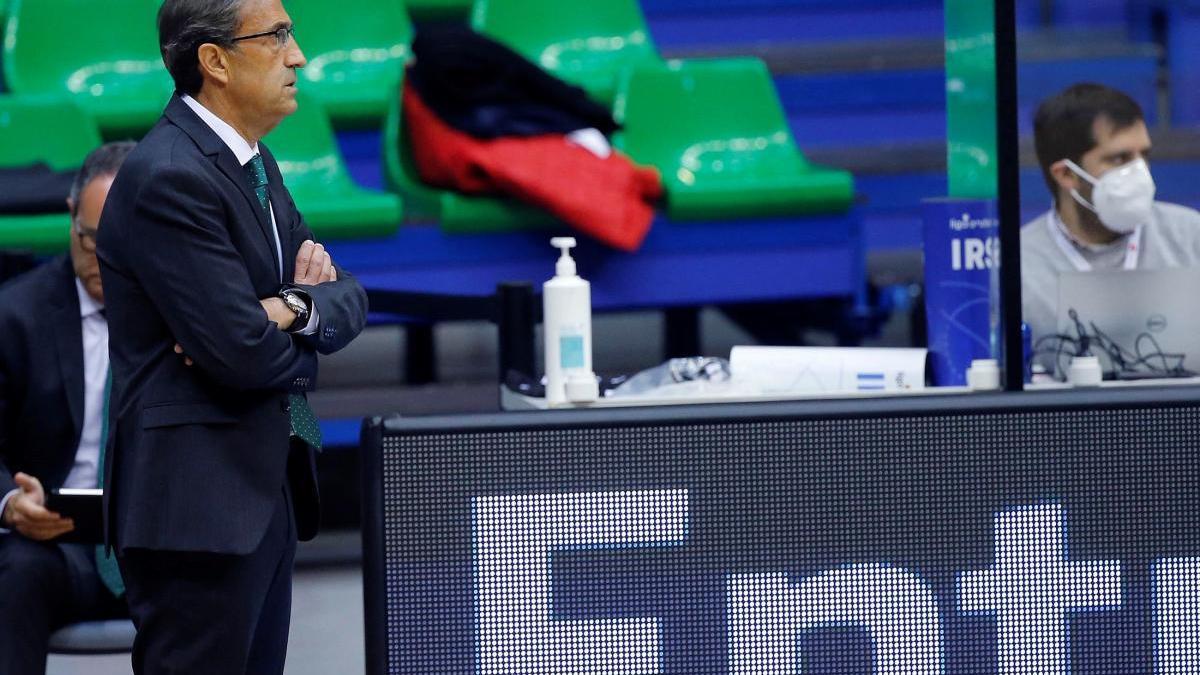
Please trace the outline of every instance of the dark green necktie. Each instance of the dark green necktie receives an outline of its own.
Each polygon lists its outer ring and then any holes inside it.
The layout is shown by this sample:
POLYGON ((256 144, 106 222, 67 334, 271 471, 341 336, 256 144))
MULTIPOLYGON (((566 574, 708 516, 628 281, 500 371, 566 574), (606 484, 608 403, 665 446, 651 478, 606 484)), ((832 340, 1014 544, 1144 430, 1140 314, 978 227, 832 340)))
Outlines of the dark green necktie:
MULTIPOLYGON (((304 396, 299 394, 290 394, 289 399, 289 410, 291 425, 291 433, 316 449, 321 449, 322 440, 320 428, 316 417, 304 396)), ((244 167, 249 184, 255 193, 268 223, 272 223, 268 191, 268 180, 263 161, 259 154, 255 154, 244 167)))
MULTIPOLYGON (((116 559, 106 549, 105 545, 101 544, 96 547, 95 553, 97 572, 103 583, 116 598, 124 594, 125 588, 116 559)), ((97 471, 97 487, 104 488, 104 466, 108 436, 108 420, 112 383, 111 367, 107 373, 103 400, 99 452, 97 471)))

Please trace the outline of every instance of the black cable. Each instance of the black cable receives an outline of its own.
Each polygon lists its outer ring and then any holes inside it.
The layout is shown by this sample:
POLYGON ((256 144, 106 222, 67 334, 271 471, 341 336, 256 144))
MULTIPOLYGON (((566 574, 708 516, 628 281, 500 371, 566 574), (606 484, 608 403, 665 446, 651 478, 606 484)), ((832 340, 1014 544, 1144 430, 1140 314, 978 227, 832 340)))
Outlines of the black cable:
POLYGON ((1107 358, 1111 367, 1104 374, 1105 379, 1133 379, 1146 376, 1173 377, 1191 377, 1197 374, 1183 367, 1187 354, 1165 352, 1152 334, 1143 331, 1135 337, 1132 351, 1123 347, 1104 332, 1093 322, 1084 322, 1072 307, 1067 313, 1074 326, 1076 335, 1062 334, 1047 335, 1038 339, 1033 346, 1033 357, 1048 356, 1052 358, 1060 376, 1068 371, 1063 356, 1093 356, 1093 350, 1103 353, 1107 358))
POLYGON ((1135 338, 1134 351, 1130 352, 1112 340, 1092 322, 1090 325, 1095 335, 1092 339, 1096 340, 1114 365, 1113 376, 1118 377, 1122 373, 1136 373, 1141 366, 1151 373, 1177 377, 1190 376, 1192 372, 1183 368, 1182 364, 1186 358, 1186 354, 1167 353, 1162 351, 1161 347, 1153 336, 1147 332, 1139 333, 1135 338), (1154 352, 1142 353, 1141 346, 1144 341, 1149 341, 1154 348, 1154 352), (1155 360, 1161 360, 1161 367, 1151 364, 1155 360), (1169 360, 1175 364, 1170 365, 1169 360))
POLYGON ((1076 310, 1072 307, 1068 313, 1069 318, 1074 322, 1077 334, 1079 337, 1079 349, 1075 356, 1091 356, 1090 345, 1090 341, 1084 326, 1079 318, 1076 310))

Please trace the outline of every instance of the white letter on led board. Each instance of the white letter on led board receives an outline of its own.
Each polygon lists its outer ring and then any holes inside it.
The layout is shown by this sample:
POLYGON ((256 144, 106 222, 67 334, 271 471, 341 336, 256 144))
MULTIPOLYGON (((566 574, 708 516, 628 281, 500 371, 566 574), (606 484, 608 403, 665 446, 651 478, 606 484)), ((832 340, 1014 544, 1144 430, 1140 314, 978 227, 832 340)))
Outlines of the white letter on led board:
POLYGON ((937 603, 930 588, 908 570, 886 565, 868 564, 827 571, 792 585, 784 573, 730 575, 728 582, 729 641, 730 675, 789 675, 803 672, 798 638, 804 631, 833 627, 858 627, 866 630, 874 650, 875 675, 935 675, 943 672, 943 640, 937 603))
POLYGON ((1062 505, 1052 504, 1026 507, 998 513, 995 519, 994 565, 989 569, 962 572, 959 577, 959 609, 966 613, 995 614, 998 626, 998 675, 1069 675, 1068 613, 1075 610, 1096 610, 1121 606, 1121 565, 1119 561, 1067 562, 1065 517, 1062 505))
POLYGON ((580 673, 658 674, 661 670, 660 625, 655 617, 584 620, 557 620, 552 617, 551 552, 575 549, 605 549, 682 544, 686 535, 688 507, 687 490, 649 490, 641 491, 476 497, 474 501, 474 558, 478 667, 480 675, 562 675, 580 673))

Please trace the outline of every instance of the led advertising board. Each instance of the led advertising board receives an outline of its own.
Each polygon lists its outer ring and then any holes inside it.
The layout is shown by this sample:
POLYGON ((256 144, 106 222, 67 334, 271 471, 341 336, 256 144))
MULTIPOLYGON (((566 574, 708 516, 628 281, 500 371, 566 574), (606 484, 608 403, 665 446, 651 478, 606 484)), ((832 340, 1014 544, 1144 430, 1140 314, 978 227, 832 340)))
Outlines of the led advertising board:
POLYGON ((590 673, 639 674, 1067 674, 1200 673, 1200 498, 1198 490, 1200 391, 1178 388, 1164 392, 1074 392, 791 404, 764 404, 377 421, 365 427, 367 513, 365 551, 368 664, 370 673, 500 675, 590 673))

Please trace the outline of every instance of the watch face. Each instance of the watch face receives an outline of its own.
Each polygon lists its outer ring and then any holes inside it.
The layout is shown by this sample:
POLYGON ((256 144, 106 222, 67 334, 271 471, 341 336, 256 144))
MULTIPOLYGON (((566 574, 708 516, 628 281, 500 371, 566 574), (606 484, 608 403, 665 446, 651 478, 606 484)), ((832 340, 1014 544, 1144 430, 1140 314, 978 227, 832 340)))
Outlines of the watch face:
POLYGON ((293 331, 297 326, 302 327, 307 324, 309 314, 309 310, 306 302, 295 293, 283 293, 282 298, 287 305, 296 315, 296 319, 288 329, 293 331))

